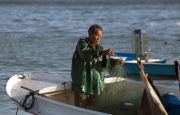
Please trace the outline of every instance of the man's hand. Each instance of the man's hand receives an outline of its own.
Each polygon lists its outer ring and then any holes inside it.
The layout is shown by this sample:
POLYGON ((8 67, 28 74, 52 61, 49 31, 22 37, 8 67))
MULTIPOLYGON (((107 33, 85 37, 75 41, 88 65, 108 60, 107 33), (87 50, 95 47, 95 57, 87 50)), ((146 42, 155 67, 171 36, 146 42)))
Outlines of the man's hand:
POLYGON ((102 51, 102 55, 114 55, 114 50, 110 48, 109 49, 102 51))
POLYGON ((124 60, 121 58, 119 58, 119 65, 123 65, 124 64, 124 60))

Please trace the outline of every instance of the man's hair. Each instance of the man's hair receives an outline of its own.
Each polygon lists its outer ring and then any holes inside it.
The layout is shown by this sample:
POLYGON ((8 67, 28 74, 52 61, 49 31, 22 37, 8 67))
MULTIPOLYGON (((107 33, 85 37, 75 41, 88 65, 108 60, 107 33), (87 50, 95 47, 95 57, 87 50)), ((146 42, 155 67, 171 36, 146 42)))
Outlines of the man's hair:
POLYGON ((92 25, 89 27, 88 34, 93 33, 98 29, 102 31, 103 30, 101 26, 97 24, 93 24, 95 25, 92 25))

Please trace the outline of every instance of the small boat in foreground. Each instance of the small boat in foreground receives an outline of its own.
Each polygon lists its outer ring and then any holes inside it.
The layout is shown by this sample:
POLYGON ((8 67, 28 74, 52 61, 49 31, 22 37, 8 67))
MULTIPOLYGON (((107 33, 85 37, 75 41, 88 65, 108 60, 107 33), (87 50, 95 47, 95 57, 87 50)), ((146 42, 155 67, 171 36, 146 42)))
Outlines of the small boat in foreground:
MULTIPOLYGON (((7 93, 9 96, 17 106, 18 108, 30 113, 37 115, 73 115, 87 115, 101 115, 112 114, 113 111, 107 112, 105 108, 104 111, 100 110, 100 111, 95 110, 76 107, 74 104, 74 94, 72 90, 71 89, 71 77, 65 76, 41 74, 24 73, 20 73, 13 76, 8 80, 6 88, 7 93)), ((127 113, 130 112, 128 115, 136 113, 138 113, 138 110, 142 94, 145 87, 143 83, 141 82, 131 80, 118 77, 108 77, 110 78, 105 78, 105 83, 108 87, 104 94, 109 91, 111 86, 115 85, 118 83, 123 84, 127 84, 123 86, 125 87, 119 87, 115 90, 112 91, 112 93, 119 92, 121 93, 119 94, 114 97, 109 97, 110 100, 110 98, 115 98, 123 103, 118 105, 123 111, 122 115, 127 113), (139 102, 134 102, 134 97, 139 99, 135 100, 139 102), (133 102, 129 99, 126 98, 133 98, 133 102), (133 94, 136 93, 136 96, 131 94, 133 94), (130 111, 132 108, 133 112, 131 111, 130 111)), ((156 85, 157 89, 159 90, 160 94, 163 94, 168 92, 172 92, 177 94, 178 96, 179 92, 179 91, 177 87, 166 86, 156 85)), ((106 102, 108 99, 104 99, 105 103, 104 105, 109 105, 106 102)), ((117 107, 118 102, 119 101, 114 101, 117 107)), ((121 114, 122 110, 120 113, 121 114)))

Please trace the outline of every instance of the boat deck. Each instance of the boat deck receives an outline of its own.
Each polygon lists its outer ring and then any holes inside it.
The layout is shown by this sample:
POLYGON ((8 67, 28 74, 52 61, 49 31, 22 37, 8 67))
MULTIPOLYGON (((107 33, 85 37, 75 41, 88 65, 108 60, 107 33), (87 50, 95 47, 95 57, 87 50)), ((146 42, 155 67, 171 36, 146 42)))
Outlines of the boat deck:
POLYGON ((40 94, 42 95, 53 100, 54 100, 64 103, 72 105, 75 105, 74 98, 74 94, 72 90, 70 89, 66 89, 68 90, 58 91, 46 93, 40 94))

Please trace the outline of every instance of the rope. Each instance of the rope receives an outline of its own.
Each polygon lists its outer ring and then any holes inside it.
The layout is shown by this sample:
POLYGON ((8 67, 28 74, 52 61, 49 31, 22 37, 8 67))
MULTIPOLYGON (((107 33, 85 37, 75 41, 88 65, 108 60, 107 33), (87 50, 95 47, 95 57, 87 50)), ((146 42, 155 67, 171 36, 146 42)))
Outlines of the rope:
POLYGON ((27 110, 31 109, 34 105, 35 104, 35 100, 34 93, 33 92, 29 92, 20 102, 19 104, 26 110, 27 110))

